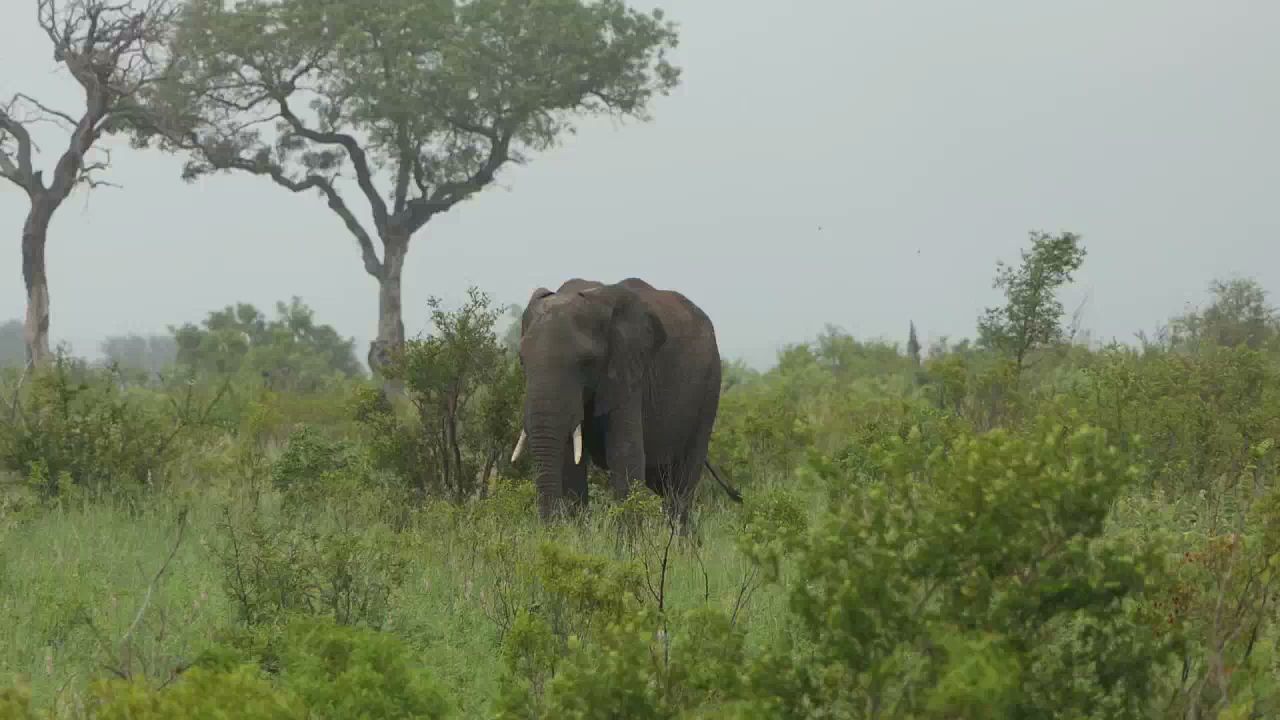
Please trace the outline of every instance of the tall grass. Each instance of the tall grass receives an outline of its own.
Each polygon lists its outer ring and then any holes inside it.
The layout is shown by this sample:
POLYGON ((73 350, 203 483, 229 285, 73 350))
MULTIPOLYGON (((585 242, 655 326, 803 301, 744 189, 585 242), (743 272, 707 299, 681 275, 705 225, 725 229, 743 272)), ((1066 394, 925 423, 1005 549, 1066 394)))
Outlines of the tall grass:
MULTIPOLYGON (((224 512, 258 512, 271 519, 281 512, 278 492, 266 491, 254 504, 211 491, 160 494, 144 507, 105 499, 60 502, 47 510, 5 520, 0 538, 0 675, 6 683, 21 678, 29 682, 37 707, 76 707, 89 681, 105 674, 145 677, 161 682, 186 666, 237 620, 215 548, 226 532, 218 526, 224 512), (185 523, 179 543, 179 514, 185 523)), ((737 515, 732 509, 702 512, 698 541, 665 536, 661 527, 628 545, 607 515, 606 503, 596 502, 585 516, 556 530, 542 527, 533 514, 431 504, 418 510, 395 538, 407 554, 406 580, 393 594, 382 630, 398 635, 414 649, 422 666, 443 684, 463 717, 481 717, 496 694, 501 670, 500 641, 513 613, 531 598, 516 595, 540 542, 550 539, 568 549, 646 562, 667 608, 683 609, 706 604, 735 614, 752 642, 763 643, 783 632, 784 600, 777 588, 763 585, 735 544, 737 515)), ((327 522, 322 515, 308 515, 313 522, 327 522)))

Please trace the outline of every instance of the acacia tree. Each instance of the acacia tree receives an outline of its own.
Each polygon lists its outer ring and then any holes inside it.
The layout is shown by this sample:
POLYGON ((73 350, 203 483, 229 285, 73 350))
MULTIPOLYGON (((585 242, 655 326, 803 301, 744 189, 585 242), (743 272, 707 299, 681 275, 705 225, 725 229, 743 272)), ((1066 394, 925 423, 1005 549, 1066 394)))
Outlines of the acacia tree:
POLYGON ((679 72, 664 56, 678 36, 659 10, 645 15, 617 0, 247 0, 190 0, 173 41, 173 62, 166 82, 151 99, 160 122, 140 139, 187 155, 185 179, 228 170, 259 175, 294 193, 315 191, 358 242, 364 268, 379 284, 379 327, 369 358, 375 369, 404 344, 400 280, 410 240, 427 222, 488 186, 506 164, 524 162, 529 152, 546 149, 571 130, 574 118, 606 113, 645 119, 647 105, 655 94, 665 94, 678 82, 679 72), (347 202, 349 173, 369 212, 365 219, 347 202))
POLYGON ((77 186, 99 186, 96 174, 108 166, 109 156, 88 160, 88 156, 102 137, 125 126, 138 116, 136 99, 154 80, 160 65, 154 58, 175 14, 172 0, 36 0, 37 22, 54 47, 53 59, 67 70, 83 91, 84 105, 77 113, 52 108, 27 94, 19 93, 0 108, 0 176, 23 190, 31 201, 22 230, 22 271, 27 294, 24 340, 28 364, 45 365, 51 356, 49 345, 50 302, 45 253, 48 230, 54 213, 77 186), (41 123, 52 123, 67 132, 65 145, 48 180, 36 166, 37 145, 31 129, 41 123))

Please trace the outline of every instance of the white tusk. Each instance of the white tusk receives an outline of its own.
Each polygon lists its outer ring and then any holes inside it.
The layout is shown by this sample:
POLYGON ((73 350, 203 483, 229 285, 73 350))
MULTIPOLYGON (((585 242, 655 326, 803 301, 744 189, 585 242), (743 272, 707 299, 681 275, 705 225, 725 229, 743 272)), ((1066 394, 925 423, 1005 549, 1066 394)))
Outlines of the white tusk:
POLYGON ((582 456, 582 448, 583 444, 582 435, 582 428, 580 423, 574 431, 573 436, 574 457, 575 465, 580 464, 582 456))
POLYGON ((527 439, 527 435, 523 428, 515 448, 511 457, 511 462, 515 463, 522 453, 525 447, 527 439))

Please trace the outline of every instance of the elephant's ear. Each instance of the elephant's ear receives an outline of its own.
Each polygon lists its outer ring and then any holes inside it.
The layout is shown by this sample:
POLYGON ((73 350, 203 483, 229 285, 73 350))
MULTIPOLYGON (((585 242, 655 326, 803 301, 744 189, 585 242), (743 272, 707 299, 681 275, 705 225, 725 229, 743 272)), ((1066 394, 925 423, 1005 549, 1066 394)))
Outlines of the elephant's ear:
POLYGON ((617 285, 589 292, 610 302, 612 309, 610 316, 605 374, 597 387, 594 406, 596 414, 603 415, 620 406, 650 382, 650 371, 654 356, 667 340, 667 332, 660 318, 633 290, 617 285))
POLYGON ((523 336, 532 320, 535 315, 537 305, 544 298, 554 294, 552 291, 544 287, 539 287, 533 291, 522 315, 521 324, 521 335, 523 336))

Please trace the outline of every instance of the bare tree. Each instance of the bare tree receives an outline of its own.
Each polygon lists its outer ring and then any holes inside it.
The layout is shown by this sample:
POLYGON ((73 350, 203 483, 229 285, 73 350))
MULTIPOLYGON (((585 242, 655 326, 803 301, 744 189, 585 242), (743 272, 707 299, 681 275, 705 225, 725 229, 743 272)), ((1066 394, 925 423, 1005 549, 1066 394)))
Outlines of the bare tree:
POLYGON ((45 251, 50 219, 76 187, 103 185, 96 176, 109 165, 109 154, 99 148, 97 159, 88 157, 102 137, 123 128, 139 110, 135 99, 162 67, 152 56, 160 48, 175 15, 175 0, 37 0, 37 22, 52 43, 54 61, 67 70, 83 91, 84 103, 78 114, 55 109, 22 92, 0 107, 0 176, 24 190, 31 202, 22 231, 22 269, 27 295, 24 337, 28 365, 43 365, 50 359, 49 338, 50 306, 45 251), (66 145, 54 164, 50 180, 36 166, 37 147, 31 128, 40 123, 51 123, 67 133, 66 145))

